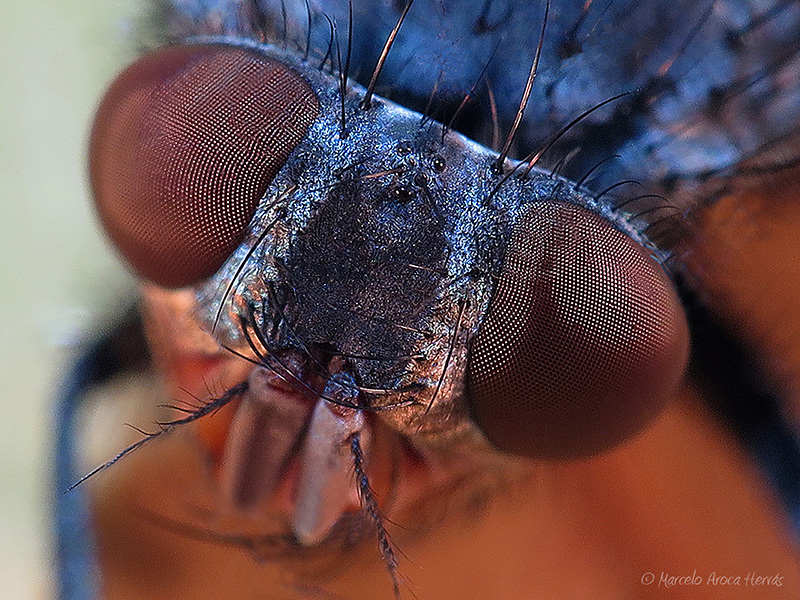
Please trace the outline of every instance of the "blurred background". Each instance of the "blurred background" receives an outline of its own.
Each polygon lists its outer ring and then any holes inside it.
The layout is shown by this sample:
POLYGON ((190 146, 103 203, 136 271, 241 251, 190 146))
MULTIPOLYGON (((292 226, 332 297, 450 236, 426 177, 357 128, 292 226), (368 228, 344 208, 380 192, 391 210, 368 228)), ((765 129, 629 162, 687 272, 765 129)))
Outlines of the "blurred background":
POLYGON ((110 78, 136 53, 128 31, 143 3, 119 0, 48 2, 44 0, 13 2, 0 2, 0 191, 0 250, 2 342, 0 346, 0 554, 0 598, 5 600, 50 598, 52 586, 49 569, 51 543, 48 528, 50 489, 49 454, 52 442, 52 405, 60 383, 82 340, 89 336, 94 325, 112 317, 115 307, 121 306, 131 283, 98 232, 89 200, 85 163, 86 143, 93 110, 110 78))

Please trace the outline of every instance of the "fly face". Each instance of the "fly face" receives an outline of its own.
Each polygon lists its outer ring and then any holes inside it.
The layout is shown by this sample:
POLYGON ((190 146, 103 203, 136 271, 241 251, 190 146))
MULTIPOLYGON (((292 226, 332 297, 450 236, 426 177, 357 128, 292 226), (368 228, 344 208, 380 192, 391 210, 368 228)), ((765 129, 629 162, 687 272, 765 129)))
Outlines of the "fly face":
MULTIPOLYGON (((542 150, 519 162, 479 145, 428 118, 379 97, 345 77, 329 76, 295 52, 268 44, 223 35, 190 39, 141 58, 113 83, 98 113, 91 144, 92 183, 101 219, 114 244, 145 283, 145 317, 157 361, 178 387, 198 388, 198 362, 214 366, 201 374, 226 380, 227 390, 163 424, 147 441, 194 421, 213 482, 190 503, 203 505, 202 526, 183 527, 183 533, 254 549, 258 535, 269 539, 268 559, 311 558, 374 534, 398 594, 397 558, 383 518, 407 519, 435 500, 460 492, 467 504, 505 491, 531 474, 531 459, 562 459, 597 454, 631 438, 658 414, 681 380, 688 356, 688 332, 681 305, 661 263, 669 257, 648 239, 652 195, 619 200, 536 165, 542 150), (239 535, 243 521, 259 534, 239 535), (229 531, 209 533, 214 519, 229 531), (218 408, 223 417, 207 425, 218 408)), ((213 33, 233 33, 222 19, 213 33)), ((514 124, 504 146, 511 147, 518 127, 514 124)))
MULTIPOLYGON (((362 459, 373 469, 372 447, 388 447, 401 483, 413 461, 424 478, 447 487, 466 477, 452 457, 465 457, 470 470, 502 467, 503 457, 491 447, 526 456, 564 457, 596 452, 626 439, 657 413, 680 379, 687 356, 687 331, 680 306, 661 267, 631 235, 638 235, 624 219, 573 183, 537 169, 499 162, 496 154, 378 97, 365 106, 366 91, 354 84, 343 99, 335 80, 270 47, 204 43, 167 48, 143 59, 118 77, 100 109, 92 140, 93 183, 103 224, 139 275, 162 287, 195 285, 194 321, 224 349, 253 365, 220 460, 221 480, 229 498, 244 509, 262 505, 283 494, 292 498, 282 513, 296 542, 312 547, 324 542, 345 513, 362 508, 373 517, 391 569, 394 560, 369 487, 358 488, 351 475, 362 459), (228 259, 228 247, 244 237, 228 259), (252 460, 256 448, 266 456, 252 460)), ((400 507, 415 502, 402 485, 384 484, 400 507)))

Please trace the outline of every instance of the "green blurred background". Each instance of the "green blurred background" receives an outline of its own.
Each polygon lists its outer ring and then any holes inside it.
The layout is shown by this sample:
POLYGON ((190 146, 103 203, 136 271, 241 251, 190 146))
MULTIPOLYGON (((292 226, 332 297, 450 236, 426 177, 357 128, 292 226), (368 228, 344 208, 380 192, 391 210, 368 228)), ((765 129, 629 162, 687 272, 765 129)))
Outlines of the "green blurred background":
POLYGON ((57 2, 0 0, 0 237, 0 326, 2 333, 0 347, 0 585, 0 600, 51 598, 53 585, 50 567, 49 507, 50 491, 49 454, 52 444, 52 405, 64 372, 95 324, 113 317, 114 310, 123 305, 132 284, 99 232, 91 208, 85 173, 86 141, 93 110, 110 78, 137 52, 131 28, 145 2, 106 0, 97 3, 74 0, 57 2))

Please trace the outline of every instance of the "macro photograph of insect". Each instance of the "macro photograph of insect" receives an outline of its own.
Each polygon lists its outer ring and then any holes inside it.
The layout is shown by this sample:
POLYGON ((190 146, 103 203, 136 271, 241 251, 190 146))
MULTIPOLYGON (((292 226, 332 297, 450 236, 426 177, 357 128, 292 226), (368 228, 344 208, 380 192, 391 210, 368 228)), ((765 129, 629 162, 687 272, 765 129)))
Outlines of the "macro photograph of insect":
POLYGON ((797 599, 800 584, 800 2, 780 0, 144 0, 53 11, 40 24, 20 7, 8 46, 16 56, 0 105, 12 107, 1 127, 24 151, 5 144, 3 187, 8 214, 4 260, 7 381, 2 469, 11 490, 4 502, 3 580, 0 596, 66 600, 181 599, 469 600, 608 599, 797 599), (48 51, 26 49, 35 30, 48 51))

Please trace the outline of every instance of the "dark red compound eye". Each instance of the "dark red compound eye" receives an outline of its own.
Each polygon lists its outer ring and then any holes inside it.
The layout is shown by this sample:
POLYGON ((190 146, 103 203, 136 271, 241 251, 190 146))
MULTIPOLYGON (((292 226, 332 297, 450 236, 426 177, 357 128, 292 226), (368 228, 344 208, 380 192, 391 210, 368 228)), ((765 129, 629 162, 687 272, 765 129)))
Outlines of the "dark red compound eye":
POLYGON ((683 311, 669 280, 658 263, 639 244, 587 209, 562 202, 533 203, 515 226, 500 277, 486 317, 471 349, 467 378, 467 396, 476 421, 491 442, 502 451, 535 458, 566 458, 584 456, 607 449, 631 437, 660 412, 680 381, 688 358, 689 336, 683 311))
POLYGON ((249 50, 219 45, 188 45, 163 48, 137 61, 118 76, 103 99, 96 117, 90 143, 90 174, 97 210, 110 238, 140 276, 166 288, 191 285, 213 274, 239 245, 266 189, 319 114, 319 102, 307 82, 284 64, 249 50))

